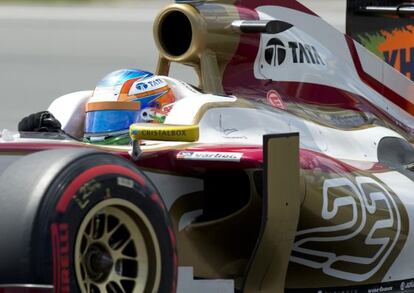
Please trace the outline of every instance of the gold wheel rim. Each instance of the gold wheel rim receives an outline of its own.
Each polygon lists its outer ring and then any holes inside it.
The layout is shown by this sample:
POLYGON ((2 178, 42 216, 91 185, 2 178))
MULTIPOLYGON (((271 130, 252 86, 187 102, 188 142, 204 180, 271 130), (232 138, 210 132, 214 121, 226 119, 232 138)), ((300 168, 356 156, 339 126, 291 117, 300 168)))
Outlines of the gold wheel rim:
POLYGON ((76 236, 74 260, 77 283, 82 293, 119 292, 158 292, 161 276, 161 258, 160 249, 154 229, 142 210, 125 200, 117 199, 107 199, 92 208, 83 219, 76 236))

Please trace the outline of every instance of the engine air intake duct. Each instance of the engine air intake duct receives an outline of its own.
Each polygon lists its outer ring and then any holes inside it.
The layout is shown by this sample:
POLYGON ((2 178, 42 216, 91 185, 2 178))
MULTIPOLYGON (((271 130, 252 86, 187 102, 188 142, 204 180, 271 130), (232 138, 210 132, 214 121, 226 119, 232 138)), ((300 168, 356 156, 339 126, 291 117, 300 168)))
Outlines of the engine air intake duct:
POLYGON ((180 62, 196 65, 199 53, 203 51, 205 47, 207 32, 204 20, 196 8, 188 4, 173 4, 164 9, 157 17, 154 24, 154 33, 155 41, 161 55, 168 60, 174 62, 180 62))
POLYGON ((205 1, 195 2, 189 2, 172 4, 163 9, 156 18, 154 24, 154 39, 160 55, 156 73, 162 75, 169 75, 170 63, 175 62, 194 67, 200 80, 200 86, 205 92, 214 93, 224 93, 221 82, 224 71, 227 65, 234 56, 240 43, 240 35, 246 33, 277 33, 291 28, 290 24, 276 20, 243 20, 236 6, 228 3, 212 2, 205 1))
POLYGON ((191 23, 189 19, 183 12, 179 11, 172 11, 164 16, 160 24, 159 35, 161 42, 162 47, 169 55, 177 57, 183 55, 187 52, 191 45, 193 32, 192 31, 191 23))

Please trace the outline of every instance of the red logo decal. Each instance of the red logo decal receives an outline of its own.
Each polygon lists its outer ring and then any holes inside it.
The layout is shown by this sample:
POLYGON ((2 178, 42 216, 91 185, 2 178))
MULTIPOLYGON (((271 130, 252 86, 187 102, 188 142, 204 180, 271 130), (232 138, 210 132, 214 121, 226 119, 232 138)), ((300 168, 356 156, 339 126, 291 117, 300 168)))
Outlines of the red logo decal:
POLYGON ((270 90, 267 94, 267 101, 273 106, 277 108, 284 109, 286 109, 282 98, 277 91, 273 90, 270 90))

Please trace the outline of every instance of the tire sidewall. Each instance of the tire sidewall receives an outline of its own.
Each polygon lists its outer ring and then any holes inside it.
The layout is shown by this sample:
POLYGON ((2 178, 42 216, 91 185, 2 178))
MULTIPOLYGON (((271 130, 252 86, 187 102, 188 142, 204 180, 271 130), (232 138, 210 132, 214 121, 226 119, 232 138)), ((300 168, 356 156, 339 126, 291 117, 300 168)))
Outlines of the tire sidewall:
POLYGON ((177 261, 174 237, 169 218, 161 199, 146 177, 129 163, 117 158, 111 158, 102 164, 97 164, 100 160, 89 158, 68 167, 55 181, 47 193, 37 220, 39 229, 34 236, 35 243, 40 244, 36 247, 38 258, 34 263, 40 265, 35 269, 43 274, 52 273, 55 292, 80 292, 75 271, 75 245, 78 232, 81 225, 89 211, 94 207, 99 204, 112 199, 120 199, 130 203, 144 212, 155 233, 161 253, 161 278, 159 292, 175 292, 177 261), (94 177, 91 170, 101 170, 94 177), (45 249, 45 244, 49 249, 45 249))

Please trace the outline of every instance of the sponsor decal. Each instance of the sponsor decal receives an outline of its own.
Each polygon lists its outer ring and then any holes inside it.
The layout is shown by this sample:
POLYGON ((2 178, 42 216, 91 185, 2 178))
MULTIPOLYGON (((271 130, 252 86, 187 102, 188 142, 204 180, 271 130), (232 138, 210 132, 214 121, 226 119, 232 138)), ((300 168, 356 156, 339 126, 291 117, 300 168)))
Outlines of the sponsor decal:
POLYGON ((394 281, 377 284, 364 285, 341 287, 317 288, 286 289, 285 291, 291 293, 300 293, 304 292, 313 293, 370 293, 393 292, 413 292, 414 286, 414 280, 410 279, 408 280, 400 281, 394 281))
POLYGON ((220 113, 218 124, 219 122, 219 128, 222 133, 223 133, 223 137, 227 139, 241 140, 247 140, 247 137, 242 135, 238 135, 240 132, 240 130, 236 128, 232 128, 230 127, 228 128, 224 126, 223 119, 223 117, 220 113))
POLYGON ((174 105, 175 105, 175 101, 174 103, 170 103, 162 106, 162 107, 161 111, 165 113, 169 113, 174 105))
POLYGON ((267 43, 265 51, 265 59, 268 64, 273 66, 280 65, 285 61, 286 57, 286 48, 283 42, 277 38, 271 38, 267 43))
POLYGON ((163 140, 182 141, 186 141, 190 142, 195 141, 199 139, 199 131, 198 126, 192 125, 161 125, 154 123, 146 125, 144 124, 132 124, 130 128, 130 134, 132 139, 137 140, 141 139, 148 140, 163 140))
POLYGON ((144 80, 137 79, 133 79, 126 82, 121 89, 119 94, 118 101, 138 101, 141 103, 141 107, 144 108, 149 105, 156 100, 167 93, 169 89, 167 83, 160 78, 156 77, 152 77, 144 80))
MULTIPOLYGON (((320 220, 315 223, 311 224, 301 222, 297 232, 291 258, 291 262, 320 272, 325 275, 343 280, 355 282, 363 282, 369 280, 381 280, 383 276, 401 249, 404 242, 399 236, 408 234, 408 219, 404 208, 393 192, 379 182, 370 177, 358 176, 352 180, 348 178, 334 178, 323 180, 322 188, 313 186, 315 192, 322 192, 322 196, 320 201, 313 202, 312 210, 319 210, 321 214, 320 220)), ((388 286, 384 287, 377 292, 386 292, 388 286)))
POLYGON ((393 287, 391 286, 387 286, 389 287, 385 286, 385 287, 381 286, 380 287, 369 289, 368 288, 368 293, 376 293, 385 292, 389 292, 393 291, 393 287))
POLYGON ((284 105, 283 100, 279 93, 278 92, 274 90, 270 90, 267 94, 267 101, 273 106, 277 108, 284 109, 286 109, 284 105))
POLYGON ((177 154, 177 159, 182 160, 190 160, 211 161, 217 161, 236 162, 240 162, 243 155, 243 153, 227 152, 196 152, 182 151, 177 154))
POLYGON ((297 41, 285 41, 285 42, 278 38, 271 38, 267 43, 264 49, 264 58, 267 64, 274 67, 279 66, 286 62, 297 64, 311 64, 323 66, 326 65, 320 54, 316 46, 309 44, 304 43, 297 41))
POLYGON ((101 189, 102 185, 98 182, 95 180, 91 180, 80 187, 79 191, 73 196, 74 200, 82 210, 87 207, 87 206, 90 202, 90 196, 96 191, 100 189, 101 189))
POLYGON ((329 52, 311 37, 292 27, 287 33, 286 31, 276 35, 271 35, 261 34, 261 41, 255 63, 255 77, 259 79, 280 80, 295 80, 298 76, 298 70, 317 70, 322 71, 326 70, 327 64, 325 59, 329 52))
POLYGON ((401 282, 400 286, 400 290, 402 291, 411 290, 409 289, 414 289, 414 280, 408 280, 410 281, 405 281, 401 282))
POLYGON ((145 108, 147 109, 143 109, 140 114, 140 121, 142 122, 151 123, 149 122, 158 123, 164 123, 168 113, 161 110, 159 110, 155 108, 145 108))
POLYGON ((184 130, 142 130, 141 133, 143 137, 152 137, 156 138, 171 137, 185 137, 187 136, 187 132, 184 130))
MULTIPOLYGON (((336 289, 330 289, 318 290, 317 293, 361 293, 361 291, 357 289, 338 289, 334 288, 336 289)), ((306 292, 309 292, 307 289, 306 292)))
POLYGON ((122 177, 118 177, 117 179, 117 183, 119 186, 123 186, 131 189, 134 187, 134 181, 130 179, 122 177))
POLYGON ((136 84, 136 89, 140 91, 144 91, 148 89, 149 85, 147 83, 143 82, 140 82, 136 84))
POLYGON ((162 80, 159 78, 154 78, 156 79, 151 79, 143 81, 140 81, 135 84, 135 88, 140 92, 149 90, 150 89, 154 89, 159 87, 162 86, 162 87, 166 85, 166 83, 162 80))
POLYGON ((414 26, 408 25, 401 28, 397 28, 389 31, 385 30, 382 30, 377 33, 366 33, 357 35, 357 39, 361 44, 393 67, 412 80, 414 80, 414 33, 413 35, 414 26))
POLYGON ((69 225, 65 223, 56 224, 52 224, 51 230, 53 253, 54 280, 54 287, 57 292, 70 292, 70 273, 69 266, 70 262, 69 251, 69 225))

